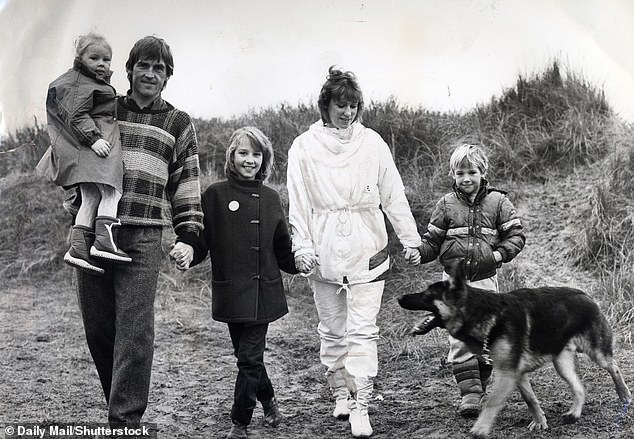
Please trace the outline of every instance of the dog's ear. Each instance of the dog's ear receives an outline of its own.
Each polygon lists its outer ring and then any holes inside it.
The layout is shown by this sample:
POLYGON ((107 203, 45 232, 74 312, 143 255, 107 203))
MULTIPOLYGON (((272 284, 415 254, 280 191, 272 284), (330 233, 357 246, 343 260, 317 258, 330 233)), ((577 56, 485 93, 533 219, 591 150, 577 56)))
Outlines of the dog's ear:
POLYGON ((465 278, 465 272, 466 268, 463 260, 459 260, 454 263, 451 268, 451 273, 448 281, 453 300, 457 304, 462 304, 466 299, 467 292, 465 278))
POLYGON ((465 265, 464 260, 456 260, 452 265, 450 272, 449 282, 451 290, 462 290, 464 286, 465 274, 465 265))

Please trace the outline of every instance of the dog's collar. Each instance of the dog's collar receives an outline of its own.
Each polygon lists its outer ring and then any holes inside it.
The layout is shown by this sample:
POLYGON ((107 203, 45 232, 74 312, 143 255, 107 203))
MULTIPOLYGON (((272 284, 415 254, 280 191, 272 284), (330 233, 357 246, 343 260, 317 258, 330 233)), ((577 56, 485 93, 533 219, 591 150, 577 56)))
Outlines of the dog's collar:
POLYGON ((492 365, 493 361, 490 356, 489 343, 489 335, 487 334, 483 342, 482 351, 481 356, 484 361, 486 365, 492 365))
POLYGON ((490 355, 489 342, 489 338, 491 331, 495 325, 497 320, 496 317, 492 317, 487 324, 484 336, 481 352, 481 356, 484 361, 486 365, 492 365, 493 361, 490 355))

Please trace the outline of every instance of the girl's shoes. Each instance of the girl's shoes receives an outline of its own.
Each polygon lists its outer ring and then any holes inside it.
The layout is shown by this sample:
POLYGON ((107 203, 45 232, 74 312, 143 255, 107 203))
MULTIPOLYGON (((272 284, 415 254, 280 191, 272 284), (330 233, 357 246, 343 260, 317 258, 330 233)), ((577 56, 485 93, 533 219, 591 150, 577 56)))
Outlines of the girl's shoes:
POLYGON ((226 439, 248 439, 247 431, 247 427, 248 426, 237 423, 234 422, 229 432, 226 437, 226 439))
POLYGON ((95 238, 94 232, 88 227, 80 225, 76 225, 72 227, 70 236, 71 246, 64 256, 64 261, 68 264, 75 267, 92 274, 100 275, 104 275, 104 269, 99 266, 98 262, 90 257, 89 249, 95 238))
POLYGON ((100 258, 117 263, 125 263, 133 261, 128 255, 128 254, 118 248, 115 243, 113 232, 113 228, 121 226, 120 219, 106 216, 97 216, 95 220, 95 239, 90 251, 90 255, 95 257, 100 258))
POLYGON ((264 414, 264 424, 270 427, 275 427, 279 425, 283 418, 282 414, 280 413, 278 405, 276 400, 277 399, 273 398, 270 400, 262 403, 264 414))

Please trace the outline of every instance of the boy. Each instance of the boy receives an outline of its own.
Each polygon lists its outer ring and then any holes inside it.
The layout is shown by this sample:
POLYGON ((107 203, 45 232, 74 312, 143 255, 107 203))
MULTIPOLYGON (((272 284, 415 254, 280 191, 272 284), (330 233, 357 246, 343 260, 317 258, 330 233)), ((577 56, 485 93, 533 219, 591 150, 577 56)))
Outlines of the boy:
MULTIPOLYGON (((445 269, 443 280, 448 278, 447 272, 456 260, 465 260, 467 281, 472 286, 498 292, 497 269, 503 263, 511 261, 522 249, 525 243, 524 231, 514 207, 503 191, 490 187, 485 177, 488 170, 488 158, 479 146, 465 144, 456 148, 450 159, 450 176, 454 178, 453 192, 447 194, 438 201, 433 212, 420 249, 422 263, 430 262, 440 255, 440 262, 445 269)), ((488 379, 491 373, 491 366, 486 364, 469 351, 463 343, 449 336, 450 348, 448 357, 461 394, 459 414, 466 417, 478 415, 488 379)))

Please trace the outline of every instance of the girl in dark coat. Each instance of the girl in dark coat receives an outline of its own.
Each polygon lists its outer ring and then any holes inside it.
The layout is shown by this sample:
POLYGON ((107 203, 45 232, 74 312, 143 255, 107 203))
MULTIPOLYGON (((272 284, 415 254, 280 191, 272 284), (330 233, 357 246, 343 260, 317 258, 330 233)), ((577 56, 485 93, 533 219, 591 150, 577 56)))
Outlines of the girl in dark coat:
POLYGON ((74 63, 72 68, 53 81, 49 86, 46 103, 48 128, 51 145, 36 168, 38 173, 47 177, 56 184, 65 188, 78 186, 82 199, 71 233, 71 246, 64 257, 64 261, 71 265, 96 274, 103 274, 104 270, 91 256, 99 257, 112 262, 130 262, 131 258, 116 246, 112 230, 114 226, 121 225, 117 217, 117 206, 122 193, 123 177, 122 151, 119 131, 116 119, 116 91, 110 84, 112 50, 105 37, 91 33, 77 38, 74 63))
MULTIPOLYGON (((231 413, 232 427, 227 438, 244 438, 257 401, 262 403, 266 425, 276 426, 281 420, 272 386, 263 363, 265 339, 269 323, 285 315, 288 311, 280 269, 292 274, 297 273, 291 248, 291 240, 279 194, 273 189, 263 184, 272 171, 273 153, 271 142, 258 128, 244 126, 232 134, 226 154, 225 172, 227 179, 209 186, 202 195, 202 206, 204 214, 204 232, 194 250, 193 266, 199 263, 210 253, 212 273, 212 315, 215 320, 227 322, 239 370, 235 386, 234 401, 231 413)), ((172 256, 181 269, 184 260, 181 254, 172 252, 172 256)))

